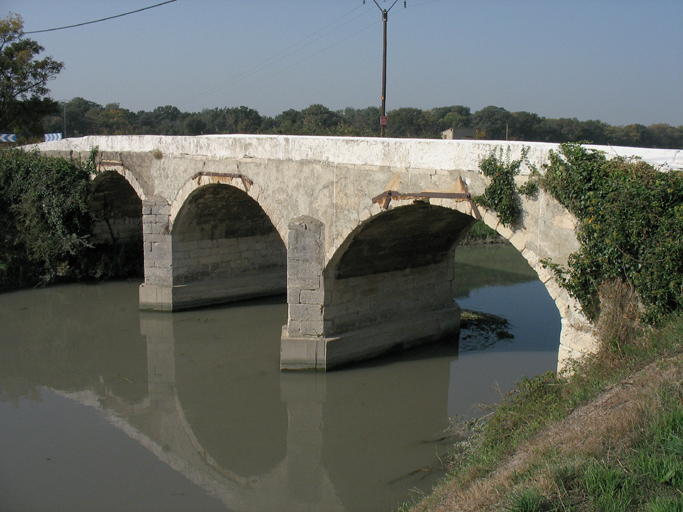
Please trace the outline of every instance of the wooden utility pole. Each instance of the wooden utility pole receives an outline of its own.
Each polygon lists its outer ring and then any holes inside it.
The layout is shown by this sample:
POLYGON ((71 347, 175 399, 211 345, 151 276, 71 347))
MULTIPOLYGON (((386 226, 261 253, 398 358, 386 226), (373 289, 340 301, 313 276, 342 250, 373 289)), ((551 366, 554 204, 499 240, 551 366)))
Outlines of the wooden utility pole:
MULTIPOLYGON (((378 4, 377 0, 373 0, 382 13, 383 29, 383 61, 382 82, 382 86, 380 128, 380 136, 385 137, 385 129, 387 124, 386 109, 386 73, 387 51, 387 31, 388 13, 399 0, 395 0, 388 9, 382 9, 378 4)), ((404 8, 405 6, 405 0, 404 1, 404 8)))

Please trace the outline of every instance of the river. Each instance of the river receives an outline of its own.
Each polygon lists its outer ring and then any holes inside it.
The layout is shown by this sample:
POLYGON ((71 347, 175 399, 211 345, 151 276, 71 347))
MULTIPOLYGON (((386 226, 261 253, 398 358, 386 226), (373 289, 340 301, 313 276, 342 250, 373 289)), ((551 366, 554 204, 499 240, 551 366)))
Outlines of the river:
POLYGON ((139 312, 137 298, 138 282, 113 282, 95 285, 73 285, 0 293, 0 512, 99 511, 388 511, 428 490, 442 474, 439 461, 447 457, 449 418, 482 415, 476 404, 496 402, 523 375, 531 376, 556 368, 561 318, 547 292, 515 249, 506 245, 460 247, 456 253, 456 298, 461 307, 503 316, 510 321, 506 336, 497 330, 462 329, 460 343, 449 341, 391 355, 328 373, 281 373, 278 366, 280 333, 288 315, 284 297, 171 314, 139 312))

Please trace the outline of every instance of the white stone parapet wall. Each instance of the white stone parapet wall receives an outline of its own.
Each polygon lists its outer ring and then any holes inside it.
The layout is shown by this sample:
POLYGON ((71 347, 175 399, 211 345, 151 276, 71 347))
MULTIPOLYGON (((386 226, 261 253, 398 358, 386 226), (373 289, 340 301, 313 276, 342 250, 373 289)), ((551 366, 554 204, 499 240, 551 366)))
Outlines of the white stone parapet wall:
MULTIPOLYGON (((162 156, 180 156, 214 158, 250 158, 283 160, 314 161, 366 166, 371 165, 411 168, 452 169, 474 170, 478 168, 479 162, 497 148, 510 149, 510 158, 518 160, 524 147, 529 148, 528 158, 532 164, 540 166, 548 162, 548 151, 557 151, 560 145, 552 143, 513 141, 405 139, 348 137, 284 136, 232 134, 228 135, 186 136, 91 136, 43 143, 35 145, 40 151, 63 151, 88 152, 95 147, 100 151, 125 152, 148 152, 159 150, 162 156)), ((683 151, 672 149, 659 149, 593 145, 585 146, 605 152, 608 157, 635 157, 664 170, 683 170, 683 151)), ((528 167, 523 166, 522 174, 528 173, 528 167)))

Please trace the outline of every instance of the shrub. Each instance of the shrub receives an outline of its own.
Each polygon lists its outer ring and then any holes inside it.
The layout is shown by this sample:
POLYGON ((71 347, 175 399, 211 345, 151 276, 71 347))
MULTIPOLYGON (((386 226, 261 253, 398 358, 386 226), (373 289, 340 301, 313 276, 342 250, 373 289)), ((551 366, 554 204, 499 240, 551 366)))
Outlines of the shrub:
POLYGON ((12 148, 0 150, 0 289, 43 283, 53 282, 61 278, 77 276, 80 272, 79 259, 89 246, 90 216, 88 211, 89 175, 94 168, 94 154, 86 164, 73 160, 41 156, 37 153, 12 148))
POLYGON ((569 257, 567 269, 544 259, 542 263, 554 269, 559 282, 581 303, 583 312, 594 321, 600 313, 599 289, 604 282, 616 279, 633 286, 644 307, 644 320, 654 324, 669 313, 678 309, 683 301, 683 176, 678 172, 660 172, 645 163, 618 158, 610 160, 601 152, 587 149, 577 144, 563 144, 559 153, 552 152, 544 175, 539 184, 576 216, 579 222, 576 233, 581 248, 569 257))
POLYGON ((514 179, 519 173, 523 162, 527 161, 528 147, 523 148, 521 158, 517 160, 510 160, 510 148, 508 147, 504 160, 502 148, 498 154, 494 151, 480 163, 480 169, 486 177, 491 178, 491 182, 486 188, 483 195, 474 197, 474 201, 478 204, 496 212, 501 222, 508 227, 519 225, 522 209, 518 193, 532 197, 536 192, 537 185, 535 180, 531 180, 521 187, 516 187, 514 179))

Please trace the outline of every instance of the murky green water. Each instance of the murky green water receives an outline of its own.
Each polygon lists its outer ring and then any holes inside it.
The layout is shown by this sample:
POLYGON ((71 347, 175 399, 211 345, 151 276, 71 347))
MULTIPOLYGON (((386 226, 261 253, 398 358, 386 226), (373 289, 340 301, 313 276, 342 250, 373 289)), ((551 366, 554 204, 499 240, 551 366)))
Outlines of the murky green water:
POLYGON ((546 291, 515 250, 504 245, 458 249, 457 301, 464 308, 478 309, 509 318, 513 340, 496 341, 464 331, 460 347, 447 344, 429 346, 325 374, 284 374, 278 370, 280 331, 287 318, 285 301, 265 301, 179 313, 139 313, 137 306, 137 282, 122 282, 99 285, 75 285, 1 294, 0 302, 0 511, 335 511, 388 511, 407 499, 415 489, 426 493, 440 473, 431 470, 447 452, 447 442, 439 441, 452 416, 480 414, 472 404, 495 401, 522 375, 533 375, 555 368, 560 327, 559 316, 546 291))

